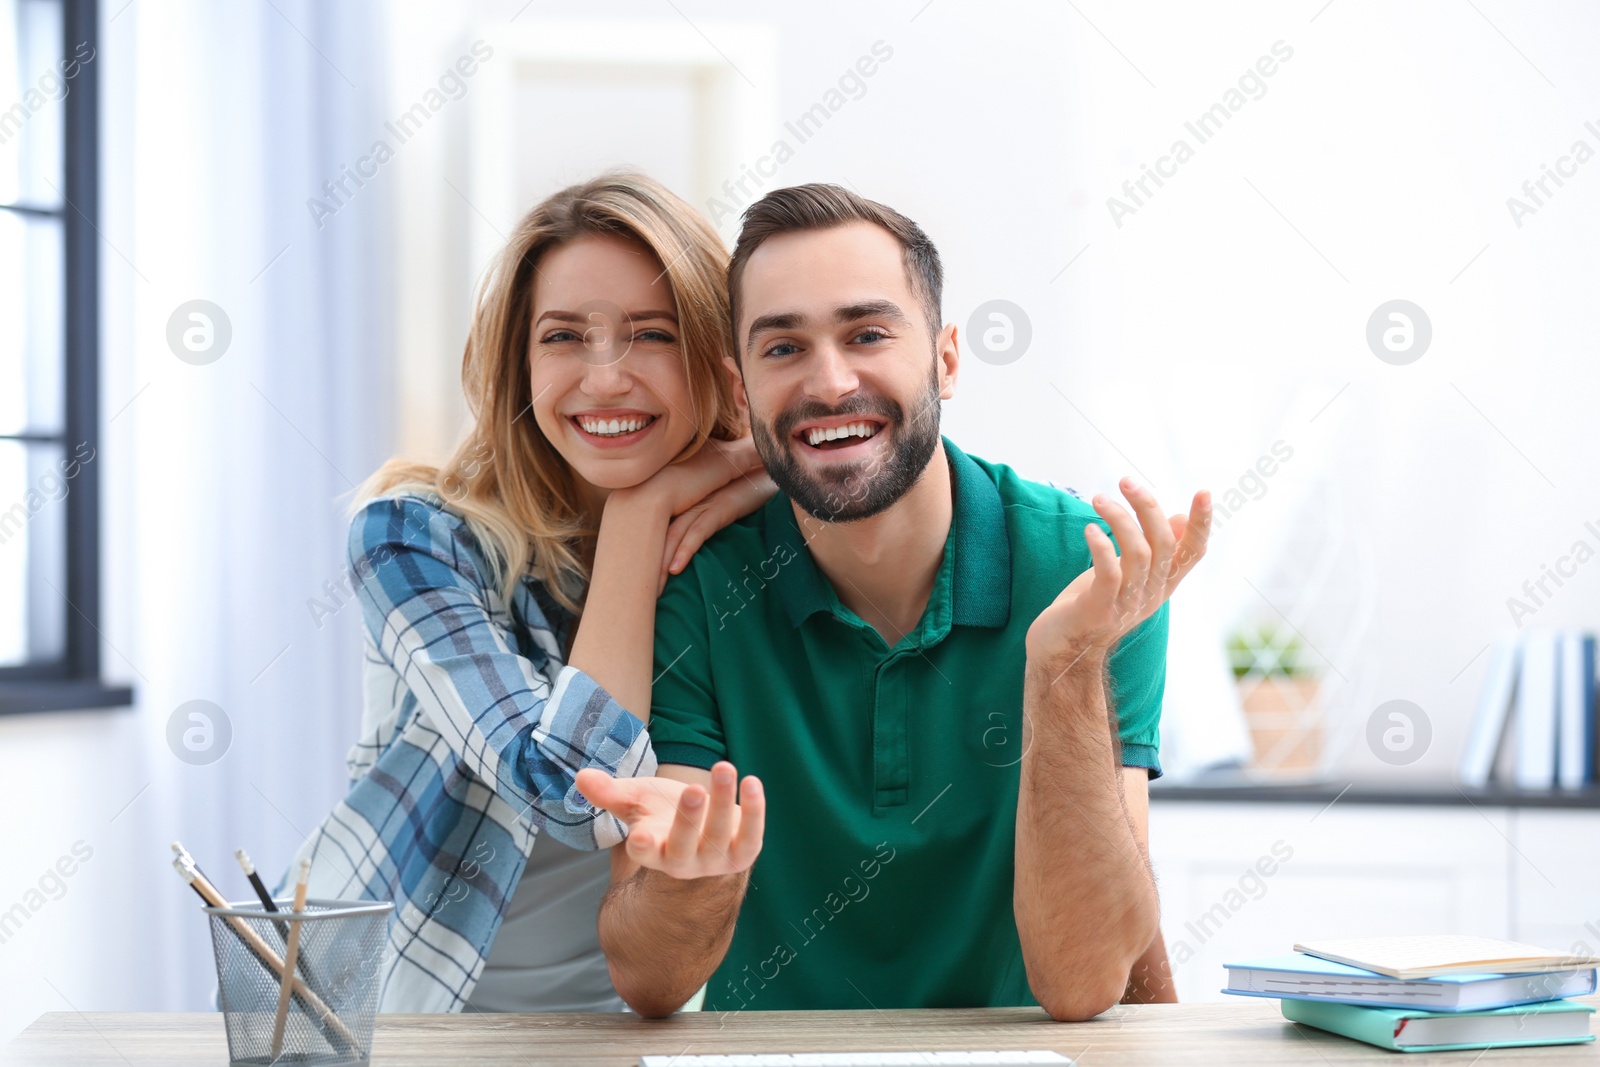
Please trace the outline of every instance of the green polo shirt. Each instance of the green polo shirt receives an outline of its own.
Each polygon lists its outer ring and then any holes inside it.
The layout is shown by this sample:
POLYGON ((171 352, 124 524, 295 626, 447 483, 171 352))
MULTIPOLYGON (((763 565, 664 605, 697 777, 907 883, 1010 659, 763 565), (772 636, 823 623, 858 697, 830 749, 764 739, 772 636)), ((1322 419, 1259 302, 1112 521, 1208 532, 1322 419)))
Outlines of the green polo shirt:
MULTIPOLYGON (((667 586, 656 609, 656 673, 650 731, 659 762, 706 768, 723 757, 762 779, 769 802, 765 838, 727 956, 707 986, 706 1010, 1031 1006, 1012 903, 1026 631, 1033 620, 1092 561, 1082 532, 1087 522, 1103 523, 1086 502, 971 456, 944 440, 953 481, 953 521, 931 595, 919 624, 893 648, 841 602, 809 554, 788 499, 780 493, 764 508, 719 532, 667 586)), ((1166 606, 1123 639, 1110 658, 1111 698, 1118 716, 1122 763, 1156 774, 1167 628, 1166 606)))

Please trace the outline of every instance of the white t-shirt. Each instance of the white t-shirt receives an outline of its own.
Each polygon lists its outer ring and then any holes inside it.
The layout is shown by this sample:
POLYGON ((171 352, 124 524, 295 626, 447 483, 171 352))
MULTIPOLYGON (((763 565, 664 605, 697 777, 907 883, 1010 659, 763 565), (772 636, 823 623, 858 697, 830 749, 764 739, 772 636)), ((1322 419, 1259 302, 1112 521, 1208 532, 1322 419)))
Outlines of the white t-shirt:
POLYGON ((610 861, 609 850, 579 851, 546 834, 539 834, 513 894, 478 981, 466 1004, 467 1012, 595 1012, 624 1010, 624 1004, 613 988, 598 939, 597 919, 600 902, 609 885, 610 861))

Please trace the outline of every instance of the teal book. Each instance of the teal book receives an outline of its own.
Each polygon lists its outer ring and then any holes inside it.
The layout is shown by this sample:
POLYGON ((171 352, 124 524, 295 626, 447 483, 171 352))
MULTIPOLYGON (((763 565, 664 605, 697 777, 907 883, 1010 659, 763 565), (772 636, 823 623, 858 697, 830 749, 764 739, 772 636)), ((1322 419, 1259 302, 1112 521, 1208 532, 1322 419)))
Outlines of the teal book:
POLYGON ((1594 1041, 1589 1018, 1596 1008, 1564 999, 1479 1012, 1443 1013, 1318 1001, 1284 999, 1280 1007, 1285 1018, 1386 1049, 1411 1052, 1565 1044, 1594 1041))

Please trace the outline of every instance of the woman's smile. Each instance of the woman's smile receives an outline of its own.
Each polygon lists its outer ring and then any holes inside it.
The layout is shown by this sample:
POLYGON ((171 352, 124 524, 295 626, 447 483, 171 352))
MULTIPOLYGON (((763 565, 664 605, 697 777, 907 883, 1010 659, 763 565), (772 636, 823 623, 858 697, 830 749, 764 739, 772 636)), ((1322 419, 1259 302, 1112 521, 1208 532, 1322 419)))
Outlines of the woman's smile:
POLYGON ((592 447, 604 449, 625 448, 645 439, 661 420, 659 415, 634 409, 592 409, 569 415, 567 419, 579 440, 592 447))

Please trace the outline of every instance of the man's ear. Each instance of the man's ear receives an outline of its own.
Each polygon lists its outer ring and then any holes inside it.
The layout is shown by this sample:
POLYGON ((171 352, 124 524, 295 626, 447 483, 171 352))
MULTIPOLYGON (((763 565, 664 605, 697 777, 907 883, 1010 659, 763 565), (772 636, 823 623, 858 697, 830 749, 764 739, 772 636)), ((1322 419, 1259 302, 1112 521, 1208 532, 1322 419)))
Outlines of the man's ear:
POLYGON ((940 391, 940 398, 946 400, 953 398, 959 370, 959 358, 958 327, 953 323, 945 325, 937 338, 936 345, 940 391))
POLYGON ((741 366, 735 359, 726 355, 723 359, 724 368, 729 377, 734 401, 736 408, 748 424, 749 415, 748 400, 744 385, 741 366))

